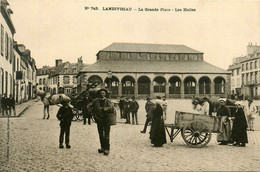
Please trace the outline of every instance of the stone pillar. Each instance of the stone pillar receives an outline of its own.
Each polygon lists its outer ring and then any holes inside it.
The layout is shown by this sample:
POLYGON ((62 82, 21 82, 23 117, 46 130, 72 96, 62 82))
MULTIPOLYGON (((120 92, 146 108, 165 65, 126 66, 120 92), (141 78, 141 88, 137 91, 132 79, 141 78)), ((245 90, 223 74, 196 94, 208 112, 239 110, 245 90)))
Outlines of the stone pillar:
POLYGON ((215 86, 214 88, 214 82, 212 80, 210 87, 210 93, 211 99, 214 95, 215 86))
POLYGON ((181 98, 184 99, 185 98, 184 95, 184 82, 182 80, 181 85, 181 98))
POLYGON ((150 97, 153 98, 154 96, 154 84, 152 82, 150 85, 150 97))
POLYGON ((169 98, 169 85, 170 85, 167 81, 165 89, 165 94, 166 98, 169 98))
POLYGON ((134 95, 137 99, 138 93, 138 83, 135 83, 134 86, 134 95))
POLYGON ((195 91, 195 96, 199 96, 199 82, 196 82, 195 91))
POLYGON ((122 83, 118 83, 118 96, 121 97, 122 95, 122 83))

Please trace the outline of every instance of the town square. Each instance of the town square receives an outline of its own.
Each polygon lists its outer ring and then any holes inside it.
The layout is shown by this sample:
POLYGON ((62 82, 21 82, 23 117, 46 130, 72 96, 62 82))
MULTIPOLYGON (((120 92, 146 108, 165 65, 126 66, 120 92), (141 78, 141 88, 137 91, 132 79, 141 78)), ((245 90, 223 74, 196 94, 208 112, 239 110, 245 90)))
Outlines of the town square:
POLYGON ((82 1, 69 1, 11 0, 1 0, 0 79, 0 171, 167 171, 260 171, 260 164, 260 44, 259 2, 200 1, 184 2, 179 1, 159 3, 154 0, 150 2, 143 1, 137 2, 127 1, 123 2, 107 1, 93 2, 88 0, 82 1))

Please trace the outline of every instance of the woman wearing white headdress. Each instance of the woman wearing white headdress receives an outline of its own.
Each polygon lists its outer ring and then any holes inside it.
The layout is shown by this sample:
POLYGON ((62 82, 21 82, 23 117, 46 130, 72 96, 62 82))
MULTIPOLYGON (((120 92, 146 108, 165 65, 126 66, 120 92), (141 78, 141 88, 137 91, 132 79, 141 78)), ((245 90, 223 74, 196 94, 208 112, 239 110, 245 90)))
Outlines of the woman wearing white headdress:
POLYGON ((156 104, 155 108, 152 113, 152 122, 150 135, 151 143, 154 144, 155 147, 161 147, 162 145, 166 143, 166 135, 164 127, 163 112, 163 104, 164 102, 157 97, 156 101, 155 99, 155 104, 156 104))

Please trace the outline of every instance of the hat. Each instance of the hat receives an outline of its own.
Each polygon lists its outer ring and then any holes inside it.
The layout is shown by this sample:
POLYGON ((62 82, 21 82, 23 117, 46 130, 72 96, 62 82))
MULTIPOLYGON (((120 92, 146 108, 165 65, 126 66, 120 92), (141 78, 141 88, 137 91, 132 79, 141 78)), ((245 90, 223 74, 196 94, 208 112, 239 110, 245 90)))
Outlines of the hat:
POLYGON ((226 99, 225 98, 221 98, 217 101, 222 102, 220 101, 226 102, 226 99))
POLYGON ((252 102, 254 101, 250 98, 246 99, 250 102, 252 102))
POLYGON ((97 92, 98 95, 100 95, 101 91, 105 91, 107 96, 108 92, 107 90, 102 88, 103 89, 99 89, 97 92))

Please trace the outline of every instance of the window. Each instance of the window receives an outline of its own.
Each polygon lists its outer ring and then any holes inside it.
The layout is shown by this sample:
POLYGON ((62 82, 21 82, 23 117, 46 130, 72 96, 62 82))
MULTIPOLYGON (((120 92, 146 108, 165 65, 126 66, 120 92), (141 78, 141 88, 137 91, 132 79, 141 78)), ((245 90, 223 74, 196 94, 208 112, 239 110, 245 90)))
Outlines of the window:
POLYGON ((250 69, 252 69, 253 62, 250 62, 250 69))
POLYGON ((3 56, 4 52, 4 28, 1 24, 1 53, 3 56))
POLYGON ((257 75, 258 77, 258 72, 255 72, 255 83, 257 83, 257 77, 258 79, 257 75))
POLYGON ((237 85, 239 88, 240 84, 240 80, 241 79, 237 78, 237 85))
POLYGON ((257 69, 257 61, 253 62, 255 63, 255 69, 257 69))
POLYGON ((234 70, 231 70, 232 74, 230 75, 234 76, 234 70))
POLYGON ((17 71, 20 71, 19 64, 19 59, 17 57, 17 71))
POLYGON ((42 79, 39 79, 39 85, 42 85, 42 79))
POLYGON ((64 73, 68 73, 68 68, 64 68, 64 73))
POLYGON ((239 75, 239 67, 237 70, 237 75, 239 75))
POLYGON ((6 31, 5 38, 5 54, 7 61, 8 59, 8 35, 6 31))
POLYGON ((77 84, 77 77, 75 76, 73 76, 73 83, 76 84, 77 84))
POLYGON ((69 84, 69 76, 64 76, 63 81, 64 84, 69 84))
POLYGON ((9 51, 9 57, 10 55, 9 61, 11 65, 13 60, 12 57, 12 45, 13 47, 12 43, 12 39, 10 37, 9 42, 10 46, 8 47, 10 48, 9 51))
POLYGON ((53 84, 57 84, 57 77, 54 77, 53 80, 53 84))
POLYGON ((246 63, 246 70, 248 70, 248 63, 246 63))
POLYGON ((73 68, 73 73, 77 73, 77 69, 75 68, 73 68))
POLYGON ((44 77, 43 79, 43 85, 47 84, 46 83, 46 81, 44 77))

